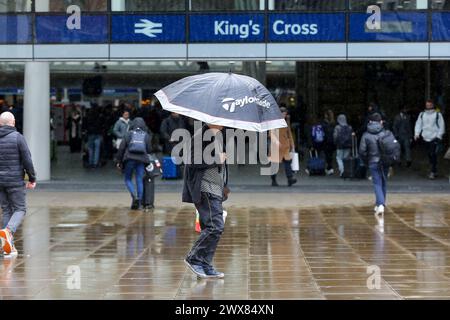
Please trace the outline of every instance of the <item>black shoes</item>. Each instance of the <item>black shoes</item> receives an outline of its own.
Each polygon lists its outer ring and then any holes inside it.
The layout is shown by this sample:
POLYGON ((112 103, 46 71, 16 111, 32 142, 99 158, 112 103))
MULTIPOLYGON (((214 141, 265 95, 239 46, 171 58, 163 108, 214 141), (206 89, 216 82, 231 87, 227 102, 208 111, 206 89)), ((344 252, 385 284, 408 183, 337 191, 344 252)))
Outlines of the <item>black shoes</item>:
POLYGON ((297 179, 291 178, 289 179, 288 180, 288 186, 290 187, 295 184, 297 183, 297 179))
POLYGON ((137 199, 135 199, 133 198, 131 206, 131 210, 138 210, 140 206, 140 201, 137 199))

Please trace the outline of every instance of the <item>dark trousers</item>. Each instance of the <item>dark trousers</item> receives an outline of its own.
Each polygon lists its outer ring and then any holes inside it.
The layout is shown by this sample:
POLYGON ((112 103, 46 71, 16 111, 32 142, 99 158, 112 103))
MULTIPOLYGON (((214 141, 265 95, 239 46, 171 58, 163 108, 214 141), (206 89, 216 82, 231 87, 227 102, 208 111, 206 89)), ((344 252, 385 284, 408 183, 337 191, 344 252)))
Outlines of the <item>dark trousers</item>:
POLYGON ((24 186, 19 187, 0 187, 0 203, 3 213, 2 229, 8 227, 9 230, 14 234, 17 230, 21 224, 25 216, 26 212, 26 194, 24 186))
POLYGON ((186 259, 190 264, 206 267, 212 267, 212 261, 219 241, 224 230, 223 211, 222 202, 224 198, 211 194, 202 192, 201 202, 195 205, 195 206, 199 213, 201 232, 200 236, 194 244, 186 259))
MULTIPOLYGON (((294 174, 292 170, 291 163, 292 165, 292 160, 287 160, 283 159, 283 163, 285 170, 286 176, 288 179, 288 180, 292 179, 294 174)), ((277 176, 277 174, 273 174, 275 175, 272 175, 272 179, 275 179, 277 176)))
POLYGON ((77 153, 81 152, 81 149, 82 141, 80 137, 76 137, 74 138, 70 138, 69 142, 70 146, 70 149, 71 153, 77 153))
POLYGON ((425 144, 431 168, 431 172, 435 174, 437 174, 437 160, 438 146, 438 142, 436 141, 432 141, 430 142, 425 142, 425 144))

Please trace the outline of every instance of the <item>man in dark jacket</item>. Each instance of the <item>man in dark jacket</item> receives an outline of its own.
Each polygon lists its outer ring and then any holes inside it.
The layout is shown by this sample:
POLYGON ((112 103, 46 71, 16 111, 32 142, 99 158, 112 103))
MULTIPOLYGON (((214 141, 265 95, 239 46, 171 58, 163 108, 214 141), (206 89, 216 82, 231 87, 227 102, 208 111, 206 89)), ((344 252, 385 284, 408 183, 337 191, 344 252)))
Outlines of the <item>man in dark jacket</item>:
POLYGON ((149 164, 150 160, 148 154, 152 153, 152 148, 151 144, 152 138, 151 134, 142 118, 138 117, 131 121, 130 130, 122 141, 116 156, 117 168, 123 169, 125 177, 125 183, 132 198, 131 210, 142 209, 143 203, 145 166, 149 164), (136 178, 137 192, 132 181, 133 174, 134 172, 136 178))
POLYGON ((36 185, 36 176, 29 149, 23 136, 15 129, 15 119, 13 114, 9 112, 5 112, 0 115, 0 203, 3 213, 3 229, 0 230, 0 236, 3 252, 9 257, 17 256, 17 251, 14 245, 13 236, 21 224, 26 214, 25 189, 34 189, 36 185), (29 181, 25 186, 24 180, 25 173, 28 175, 29 181))
POLYGON ((389 166, 384 165, 381 160, 381 155, 378 142, 379 138, 385 134, 385 130, 383 125, 382 116, 376 113, 369 117, 368 121, 367 130, 362 136, 359 151, 361 158, 365 160, 368 164, 369 169, 371 173, 376 199, 375 215, 383 215, 385 209, 387 176, 389 170, 389 166))
POLYGON ((185 129, 186 127, 184 120, 179 114, 175 113, 171 113, 169 117, 165 118, 162 122, 160 130, 161 136, 163 140, 164 144, 164 152, 170 155, 174 146, 179 141, 172 141, 171 137, 173 132, 177 129, 185 129))
POLYGON ((403 108, 399 114, 395 117, 393 125, 393 132, 395 136, 399 142, 405 155, 405 159, 407 163, 407 167, 410 167, 412 162, 411 153, 411 143, 414 135, 412 126, 411 122, 411 118, 408 114, 406 108, 403 108))
POLYGON ((190 153, 191 157, 189 163, 185 165, 185 170, 183 196, 182 198, 183 202, 193 203, 199 213, 201 234, 184 261, 193 273, 202 278, 223 278, 224 274, 215 270, 212 264, 213 258, 219 241, 224 230, 223 210, 222 203, 226 198, 228 194, 227 181, 227 167, 225 163, 226 155, 223 151, 212 155, 216 161, 204 161, 203 152, 210 143, 216 144, 215 150, 224 150, 223 145, 223 141, 217 138, 223 128, 220 126, 208 125, 199 130, 195 134, 192 140, 190 153), (211 130, 213 135, 212 142, 203 141, 203 137, 207 130, 211 130), (199 141, 199 147, 195 144, 199 141))

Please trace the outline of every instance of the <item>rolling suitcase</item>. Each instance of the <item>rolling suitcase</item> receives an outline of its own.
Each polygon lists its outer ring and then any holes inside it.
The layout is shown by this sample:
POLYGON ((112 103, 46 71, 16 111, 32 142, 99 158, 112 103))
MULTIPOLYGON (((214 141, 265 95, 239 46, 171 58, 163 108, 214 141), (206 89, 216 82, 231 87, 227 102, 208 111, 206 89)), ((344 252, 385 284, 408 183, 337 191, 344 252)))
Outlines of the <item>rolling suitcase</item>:
POLYGON ((145 208, 153 208, 154 206, 155 192, 155 181, 154 183, 155 178, 153 176, 153 178, 146 174, 144 178, 144 195, 143 204, 145 208))
POLYGON ((341 178, 348 179, 365 179, 366 175, 366 168, 363 162, 357 153, 357 140, 356 136, 352 136, 352 152, 349 158, 343 160, 344 168, 344 172, 341 178))
POLYGON ((325 169, 326 165, 324 160, 323 159, 319 157, 317 150, 313 153, 311 150, 310 153, 310 158, 308 161, 307 165, 307 169, 309 173, 309 175, 325 175, 325 169))
POLYGON ((162 167, 163 169, 163 173, 162 178, 165 179, 178 179, 180 176, 180 170, 178 166, 175 163, 173 158, 166 156, 168 157, 163 157, 162 167))

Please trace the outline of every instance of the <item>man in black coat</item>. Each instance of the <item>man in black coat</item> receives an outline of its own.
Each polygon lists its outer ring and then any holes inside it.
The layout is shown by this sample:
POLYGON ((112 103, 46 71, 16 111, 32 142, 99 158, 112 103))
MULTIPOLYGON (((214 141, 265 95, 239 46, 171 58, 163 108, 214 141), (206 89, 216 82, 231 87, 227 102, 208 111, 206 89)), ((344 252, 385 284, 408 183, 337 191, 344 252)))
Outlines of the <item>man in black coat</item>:
POLYGON ((5 112, 0 115, 0 203, 3 213, 3 229, 0 230, 0 237, 3 251, 5 256, 12 257, 17 256, 17 251, 14 245, 13 236, 21 224, 26 214, 25 189, 34 189, 36 185, 36 176, 29 149, 23 136, 15 129, 15 119, 13 114, 9 112, 5 112), (28 175, 29 181, 25 184, 24 179, 25 173, 28 175))
POLYGON ((226 199, 228 195, 227 180, 228 180, 227 167, 225 163, 226 155, 224 151, 223 139, 216 138, 221 134, 223 127, 212 125, 205 125, 202 129, 197 131, 192 139, 190 154, 191 156, 190 161, 185 166, 183 197, 182 198, 183 202, 193 203, 199 213, 201 233, 184 261, 194 274, 202 278, 224 278, 224 273, 216 271, 212 264, 212 261, 219 241, 224 230, 223 209, 222 204, 226 199), (212 142, 217 146, 214 150, 220 150, 219 154, 213 153, 214 161, 205 161, 204 157, 204 151, 212 142), (212 141, 203 141, 203 137, 209 129, 213 136, 212 141), (200 146, 195 145, 197 140, 200 146))

